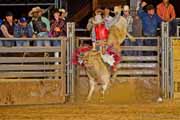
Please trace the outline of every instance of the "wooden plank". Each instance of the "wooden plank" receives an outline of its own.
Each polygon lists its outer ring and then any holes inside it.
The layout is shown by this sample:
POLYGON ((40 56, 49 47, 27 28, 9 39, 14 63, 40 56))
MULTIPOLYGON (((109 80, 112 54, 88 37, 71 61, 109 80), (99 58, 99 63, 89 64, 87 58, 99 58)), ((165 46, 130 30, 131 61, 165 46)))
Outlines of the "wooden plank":
POLYGON ((159 51, 159 48, 156 46, 121 46, 121 49, 127 51, 159 51))
POLYGON ((158 64, 156 63, 120 63, 120 65, 119 63, 117 67, 120 68, 157 68, 158 66, 158 64))
POLYGON ((122 56, 122 61, 157 61, 158 59, 158 57, 156 56, 122 56))
POLYGON ((36 64, 32 65, 25 65, 21 64, 23 65, 0 65, 0 71, 14 71, 29 70, 50 70, 61 69, 62 71, 61 66, 62 65, 38 65, 40 64, 34 65, 36 64))
POLYGON ((32 78, 35 77, 46 77, 61 76, 62 74, 62 72, 0 72, 0 78, 11 78, 26 77, 32 78))
POLYGON ((36 52, 34 53, 43 52, 61 52, 61 46, 55 47, 40 47, 34 46, 36 47, 0 47, 0 53, 17 53, 32 52, 36 52))
POLYGON ((92 0, 92 7, 93 11, 97 8, 98 4, 98 0, 92 0))
POLYGON ((60 58, 52 57, 0 57, 0 63, 30 63, 45 62, 61 62, 61 59, 63 58, 59 57, 60 58))

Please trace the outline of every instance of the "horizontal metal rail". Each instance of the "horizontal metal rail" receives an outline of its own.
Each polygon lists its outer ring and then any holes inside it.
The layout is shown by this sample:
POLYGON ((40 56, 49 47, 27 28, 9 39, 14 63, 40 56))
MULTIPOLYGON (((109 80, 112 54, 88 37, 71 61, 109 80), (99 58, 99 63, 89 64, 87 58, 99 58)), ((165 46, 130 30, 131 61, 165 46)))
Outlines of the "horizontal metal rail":
POLYGON ((13 3, 15 4, 11 3, 9 4, 0 4, 0 6, 6 6, 4 7, 9 6, 38 6, 51 5, 55 5, 55 3, 13 3))
POLYGON ((6 40, 4 41, 8 40, 6 41, 12 40, 10 41, 17 40, 19 41, 20 39, 20 41, 25 40, 30 41, 43 40, 47 40, 52 41, 57 40, 55 41, 59 40, 57 41, 66 40, 68 39, 65 37, 56 37, 50 38, 46 37, 48 38, 0 38, 0 41, 2 41, 6 40))
MULTIPOLYGON (((135 37, 135 39, 143 39, 141 40, 146 39, 159 39, 161 37, 135 37)), ((82 40, 91 40, 91 37, 77 37, 77 39, 82 40)), ((127 39, 128 39, 128 38, 127 37, 127 39)))

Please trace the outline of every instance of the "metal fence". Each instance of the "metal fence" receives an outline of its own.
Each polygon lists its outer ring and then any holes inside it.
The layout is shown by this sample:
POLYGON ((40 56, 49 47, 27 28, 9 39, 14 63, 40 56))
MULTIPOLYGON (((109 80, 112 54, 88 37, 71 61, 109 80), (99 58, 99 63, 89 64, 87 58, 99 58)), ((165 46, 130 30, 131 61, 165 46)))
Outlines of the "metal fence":
MULTIPOLYGON (((120 64, 118 66, 118 70, 117 72, 113 74, 112 79, 116 80, 114 81, 120 81, 116 84, 128 81, 137 81, 135 87, 136 85, 137 89, 141 89, 141 93, 143 93, 142 90, 146 94, 148 94, 148 95, 143 95, 149 97, 149 99, 154 98, 158 98, 160 95, 160 81, 161 77, 160 68, 161 61, 160 60, 160 38, 158 37, 137 37, 136 40, 138 40, 142 42, 150 40, 154 40, 158 43, 154 46, 125 46, 121 46, 122 51, 122 60, 120 64), (131 51, 131 55, 124 55, 123 52, 128 52, 131 51), (147 87, 146 92, 146 93, 145 92, 146 91, 142 89, 147 87), (150 55, 149 55, 145 53, 150 53, 150 55)), ((78 67, 77 70, 78 72, 76 81, 77 83, 77 89, 76 91, 81 93, 82 96, 82 94, 86 95, 87 93, 87 86, 88 88, 87 81, 87 76, 85 71, 82 67, 78 67)), ((76 42, 76 46, 78 47, 81 45, 85 43, 87 44, 92 39, 89 37, 77 37, 76 42)))
MULTIPOLYGON (((0 46, 0 90, 2 91, 7 90, 3 93, 0 96, 3 99, 0 104, 20 104, 21 102, 25 104, 42 103, 51 103, 64 102, 66 97, 71 99, 69 100, 74 100, 76 93, 77 89, 83 87, 82 92, 86 91, 88 86, 84 85, 83 83, 87 76, 84 69, 80 67, 75 67, 72 63, 72 55, 74 50, 86 41, 91 41, 91 37, 75 37, 75 23, 67 23, 67 38, 38 38, 36 39, 32 38, 22 39, 18 38, 10 39, 0 39, 0 41, 18 41, 25 40, 30 42, 30 46, 16 46, 8 47, 0 46), (39 40, 57 41, 61 42, 60 46, 34 46, 34 42, 39 40), (81 86, 77 86, 77 82, 81 82, 83 84, 81 86), (4 99, 8 96, 8 100, 4 99), (18 89, 16 90, 17 85, 18 89)), ((161 95, 165 98, 172 98, 174 94, 173 73, 173 58, 172 39, 176 38, 169 38, 168 24, 163 22, 162 29, 162 33, 161 37, 136 37, 136 40, 144 41, 153 40, 157 43, 155 46, 122 46, 122 52, 132 52, 131 56, 122 54, 122 62, 118 66, 118 70, 113 76, 116 80, 121 82, 129 80, 144 81, 143 85, 150 85, 149 92, 152 96, 157 97, 161 95), (144 55, 148 52, 153 53, 153 55, 144 55)))
POLYGON ((66 88, 67 86, 66 92, 69 97, 70 97, 70 101, 71 100, 75 99, 73 98, 75 94, 74 92, 75 84, 74 85, 75 77, 75 67, 72 63, 72 60, 71 60, 73 52, 74 52, 76 42, 75 39, 75 23, 71 22, 73 23, 68 22, 70 23, 67 23, 67 57, 66 55, 67 59, 67 69, 66 84, 66 88))

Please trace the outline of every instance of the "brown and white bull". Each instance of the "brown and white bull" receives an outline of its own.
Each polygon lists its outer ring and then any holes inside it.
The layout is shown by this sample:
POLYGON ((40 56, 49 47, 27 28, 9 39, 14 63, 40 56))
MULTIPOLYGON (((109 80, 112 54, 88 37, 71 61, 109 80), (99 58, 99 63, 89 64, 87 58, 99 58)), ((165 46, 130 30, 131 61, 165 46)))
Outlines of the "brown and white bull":
POLYGON ((104 63, 102 59, 101 54, 100 52, 91 50, 91 51, 86 52, 83 57, 84 63, 85 68, 89 79, 89 85, 90 87, 89 92, 87 97, 87 101, 89 101, 90 100, 93 93, 95 89, 95 85, 96 87, 97 85, 101 87, 101 91, 102 97, 104 100, 104 95, 110 81, 110 77, 111 75, 108 69, 108 66, 104 63))

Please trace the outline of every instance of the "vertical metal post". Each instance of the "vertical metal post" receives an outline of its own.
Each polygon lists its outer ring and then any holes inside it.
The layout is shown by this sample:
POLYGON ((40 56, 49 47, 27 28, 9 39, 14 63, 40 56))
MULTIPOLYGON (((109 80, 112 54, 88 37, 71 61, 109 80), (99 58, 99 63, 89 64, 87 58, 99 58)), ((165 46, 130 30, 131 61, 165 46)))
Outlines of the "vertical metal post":
POLYGON ((69 59, 70 55, 70 44, 69 46, 70 42, 70 30, 69 30, 71 26, 70 27, 70 23, 67 23, 67 48, 66 46, 67 50, 67 63, 66 61, 67 65, 67 73, 66 86, 67 89, 66 90, 68 97, 71 93, 70 92, 70 74, 69 76, 70 70, 70 64, 69 66, 70 62, 69 64, 70 58, 69 59))
POLYGON ((67 94, 71 99, 72 101, 74 98, 74 83, 75 75, 74 77, 75 72, 75 69, 73 63, 72 65, 72 60, 71 60, 73 52, 75 48, 75 24, 73 21, 72 23, 68 22, 67 25, 67 39, 68 37, 67 46, 67 83, 66 81, 67 85, 67 94))
POLYGON ((139 6, 137 6, 140 1, 141 0, 130 0, 130 5, 131 15, 135 15, 136 13, 136 8, 139 6))
POLYGON ((165 83, 166 79, 165 81, 166 77, 166 75, 165 70, 166 72, 165 68, 166 70, 165 65, 166 60, 165 57, 165 48, 166 50, 165 46, 166 42, 164 38, 165 38, 164 34, 165 36, 165 26, 164 28, 165 25, 163 21, 161 28, 162 26, 161 33, 161 37, 162 45, 161 50, 162 48, 161 52, 162 50, 162 58, 161 56, 162 62, 162 70, 161 68, 162 74, 161 86, 163 97, 166 97, 166 92, 165 87, 166 89, 165 85, 166 87, 166 81, 165 83))
POLYGON ((161 38, 162 36, 162 80, 161 84, 162 92, 164 96, 164 98, 172 98, 173 94, 173 64, 172 66, 173 61, 172 56, 172 41, 170 41, 169 32, 169 23, 165 22, 163 22, 162 25, 161 38))

